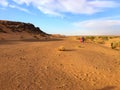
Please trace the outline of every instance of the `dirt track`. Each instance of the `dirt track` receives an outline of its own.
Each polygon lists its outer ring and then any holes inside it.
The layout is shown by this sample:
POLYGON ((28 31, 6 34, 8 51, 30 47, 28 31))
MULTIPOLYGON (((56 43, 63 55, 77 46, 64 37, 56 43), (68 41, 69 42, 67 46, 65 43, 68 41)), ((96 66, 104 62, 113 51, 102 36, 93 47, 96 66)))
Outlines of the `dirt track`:
POLYGON ((119 51, 113 50, 110 48, 100 45, 96 44, 88 43, 81 44, 80 42, 67 38, 68 39, 49 41, 42 41, 38 42, 30 41, 14 41, 0 42, 0 90, 120 90, 120 58, 119 51), (58 46, 65 46, 66 50, 67 51, 58 51, 58 46), (82 47, 77 47, 80 45, 82 47))

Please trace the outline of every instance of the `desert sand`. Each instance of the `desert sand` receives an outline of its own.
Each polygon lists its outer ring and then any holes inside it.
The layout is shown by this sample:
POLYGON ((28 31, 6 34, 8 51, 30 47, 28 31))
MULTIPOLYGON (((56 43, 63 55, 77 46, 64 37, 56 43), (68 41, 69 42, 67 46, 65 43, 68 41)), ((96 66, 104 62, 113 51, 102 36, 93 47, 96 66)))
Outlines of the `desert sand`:
POLYGON ((61 38, 53 40, 39 41, 30 40, 20 41, 0 41, 0 90, 120 90, 120 51, 112 49, 103 45, 92 43, 80 43, 79 41, 69 38, 65 37, 67 38, 61 38), (57 49, 61 46, 65 46, 65 51, 60 51, 57 49))

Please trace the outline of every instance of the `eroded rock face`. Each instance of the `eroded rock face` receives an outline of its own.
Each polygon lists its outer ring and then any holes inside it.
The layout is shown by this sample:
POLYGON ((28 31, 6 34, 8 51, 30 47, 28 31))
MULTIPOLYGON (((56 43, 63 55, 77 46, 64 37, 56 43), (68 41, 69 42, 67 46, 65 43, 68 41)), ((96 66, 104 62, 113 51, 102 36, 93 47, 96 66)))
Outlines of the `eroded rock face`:
POLYGON ((17 22, 10 21, 6 21, 0 20, 0 33, 4 33, 15 32, 26 32, 34 34, 39 34, 43 35, 46 34, 46 33, 42 31, 42 30, 37 27, 36 28, 33 24, 29 23, 17 22))
POLYGON ((36 27, 32 24, 30 23, 18 22, 10 21, 0 20, 0 40, 30 40, 28 39, 32 40, 31 39, 43 40, 47 38, 48 39, 51 35, 44 32, 38 27, 36 27))
POLYGON ((6 31, 4 31, 0 26, 0 33, 6 33, 6 31))

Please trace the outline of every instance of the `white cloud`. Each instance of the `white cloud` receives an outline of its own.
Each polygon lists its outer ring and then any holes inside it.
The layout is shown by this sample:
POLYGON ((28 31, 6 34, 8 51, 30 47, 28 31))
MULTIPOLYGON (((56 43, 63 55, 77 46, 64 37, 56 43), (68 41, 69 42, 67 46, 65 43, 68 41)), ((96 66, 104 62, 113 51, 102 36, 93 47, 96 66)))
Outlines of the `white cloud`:
MULTIPOLYGON (((38 9, 42 12, 46 14, 49 14, 57 16, 62 16, 64 13, 69 12, 67 13, 78 14, 93 14, 95 13, 104 11, 104 9, 109 8, 113 8, 119 6, 120 4, 117 4, 119 3, 113 0, 11 0, 17 4, 22 5, 22 4, 26 4, 27 6, 31 5, 38 9)), ((0 5, 4 6, 8 6, 9 3, 11 6, 11 2, 8 0, 1 0, 0 3, 0 5)))
POLYGON ((25 13, 30 13, 29 10, 26 9, 15 5, 9 5, 10 8, 14 8, 19 10, 22 11, 27 12, 25 13))
MULTIPOLYGON (((18 4, 22 5, 23 4, 29 5, 32 4, 36 4, 40 2, 40 0, 11 0, 18 4)), ((43 0, 43 1, 44 1, 45 0, 43 0)))
POLYGON ((86 33, 86 31, 93 34, 117 34, 118 35, 119 34, 120 36, 120 28, 119 30, 120 26, 120 20, 105 19, 97 19, 95 20, 89 20, 78 22, 73 23, 73 25, 78 27, 79 28, 81 29, 79 30, 84 30, 82 32, 86 33))
POLYGON ((95 7, 104 8, 115 7, 120 5, 115 2, 111 0, 112 1, 108 0, 104 0, 102 1, 98 0, 94 0, 94 1, 89 2, 89 4, 95 7))
POLYGON ((104 9, 109 8, 113 8, 118 6, 119 5, 116 1, 112 0, 12 0, 16 3, 22 5, 20 4, 32 5, 41 11, 46 14, 51 14, 60 16, 62 13, 67 12, 75 14, 93 14, 95 13, 104 11, 104 9))
POLYGON ((63 15, 59 13, 55 12, 51 10, 49 10, 41 6, 37 8, 45 14, 48 14, 56 16, 60 16, 63 17, 63 15))
POLYGON ((80 22, 78 22, 74 23, 75 26, 89 28, 97 28, 100 29, 98 28, 108 27, 120 25, 120 20, 104 20, 100 19, 102 20, 99 19, 97 20, 88 20, 80 22))
POLYGON ((8 4, 7 0, 1 0, 0 3, 0 5, 4 7, 8 6, 8 4))
POLYGON ((4 6, 1 8, 0 9, 2 10, 6 9, 4 7, 8 7, 17 9, 23 11, 27 13, 29 13, 31 12, 27 9, 16 5, 12 5, 11 3, 6 0, 1 0, 0 3, 1 6, 4 6))

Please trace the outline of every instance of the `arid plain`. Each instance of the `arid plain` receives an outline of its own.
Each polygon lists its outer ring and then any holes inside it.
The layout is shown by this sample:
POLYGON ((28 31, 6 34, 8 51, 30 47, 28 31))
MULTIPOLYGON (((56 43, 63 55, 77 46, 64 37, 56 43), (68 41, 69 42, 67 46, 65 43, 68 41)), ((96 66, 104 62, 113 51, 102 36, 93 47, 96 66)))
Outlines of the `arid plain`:
MULTIPOLYGON (((120 37, 111 38, 103 43, 103 41, 99 41, 99 42, 94 41, 94 42, 89 40, 82 43, 79 41, 78 37, 61 37, 56 35, 49 39, 45 38, 46 36, 42 39, 36 38, 35 36, 33 37, 37 39, 27 39, 31 37, 28 37, 28 38, 24 40, 24 39, 25 35, 27 37, 24 32, 24 36, 20 37, 21 40, 15 39, 17 40, 13 40, 14 38, 12 33, 12 40, 7 40, 7 33, 2 33, 1 35, 0 46, 0 90, 120 90, 120 52, 119 48, 113 49, 111 47, 111 42, 120 40, 120 37), (61 47, 64 47, 64 50, 60 50, 61 47), (2 37, 6 35, 6 37, 2 37)), ((20 32, 16 32, 15 36, 14 37, 18 37, 17 36, 20 32)))

